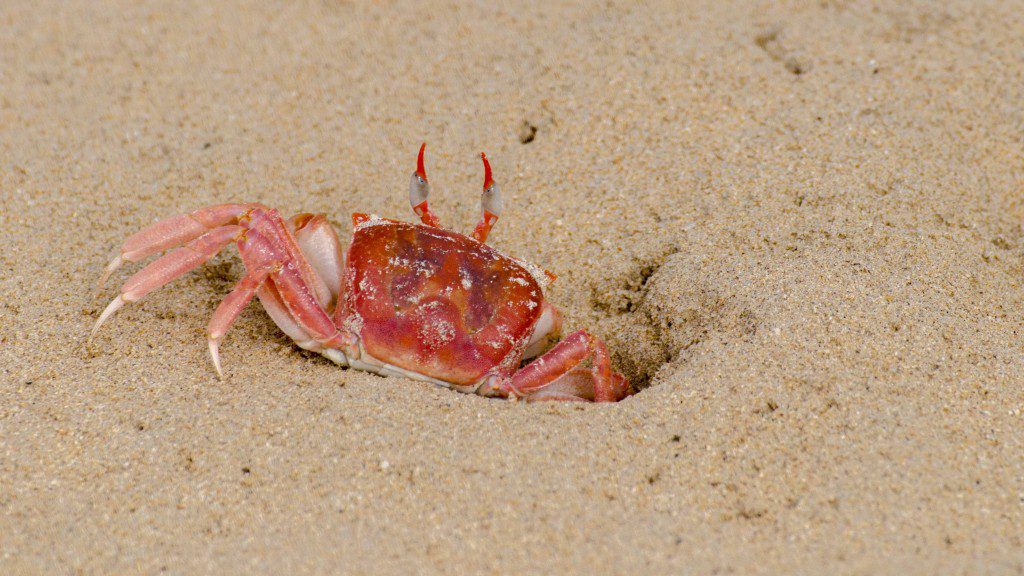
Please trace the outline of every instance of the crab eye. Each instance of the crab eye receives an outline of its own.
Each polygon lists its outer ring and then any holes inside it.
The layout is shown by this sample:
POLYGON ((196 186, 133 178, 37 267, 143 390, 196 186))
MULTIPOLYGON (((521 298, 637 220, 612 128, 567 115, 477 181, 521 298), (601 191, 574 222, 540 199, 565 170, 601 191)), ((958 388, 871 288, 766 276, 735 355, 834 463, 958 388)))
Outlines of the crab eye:
POLYGON ((415 172, 411 177, 409 189, 409 198, 411 206, 419 213, 418 207, 427 202, 429 194, 429 185, 427 181, 415 172))
POLYGON ((483 191, 481 199, 481 207, 483 212, 493 217, 492 225, 501 214, 503 206, 502 199, 497 185, 492 183, 492 185, 483 191))

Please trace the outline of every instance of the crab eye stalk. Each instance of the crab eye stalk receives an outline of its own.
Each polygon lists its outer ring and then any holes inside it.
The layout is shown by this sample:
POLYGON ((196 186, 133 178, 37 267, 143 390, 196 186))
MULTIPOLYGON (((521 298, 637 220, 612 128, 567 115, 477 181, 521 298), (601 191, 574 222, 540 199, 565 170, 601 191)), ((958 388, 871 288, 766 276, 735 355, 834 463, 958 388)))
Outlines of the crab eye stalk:
POLYGON ((410 203, 414 211, 421 219, 424 224, 431 226, 438 227, 440 223, 436 215, 430 210, 428 202, 430 188, 425 171, 424 161, 425 143, 423 143, 419 151, 417 161, 417 169, 412 175, 410 182, 409 193, 410 203))
POLYGON ((491 167, 485 154, 481 151, 481 157, 485 170, 483 190, 481 201, 481 217, 472 234, 473 238, 484 243, 492 227, 499 217, 502 210, 502 201, 499 190, 493 179, 491 167))

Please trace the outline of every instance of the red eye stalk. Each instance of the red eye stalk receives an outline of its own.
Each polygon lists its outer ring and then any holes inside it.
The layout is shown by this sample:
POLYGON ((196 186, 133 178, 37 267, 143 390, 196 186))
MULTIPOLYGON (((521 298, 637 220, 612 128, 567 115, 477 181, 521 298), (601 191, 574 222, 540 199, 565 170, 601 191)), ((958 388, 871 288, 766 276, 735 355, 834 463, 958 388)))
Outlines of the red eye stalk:
POLYGON ((421 147, 418 154, 417 163, 417 167, 416 174, 425 181, 427 180, 424 163, 424 155, 426 143, 424 142, 421 147))
POLYGON ((481 158, 483 162, 485 171, 484 183, 483 188, 485 191, 489 188, 494 184, 491 167, 484 152, 481 152, 481 158))

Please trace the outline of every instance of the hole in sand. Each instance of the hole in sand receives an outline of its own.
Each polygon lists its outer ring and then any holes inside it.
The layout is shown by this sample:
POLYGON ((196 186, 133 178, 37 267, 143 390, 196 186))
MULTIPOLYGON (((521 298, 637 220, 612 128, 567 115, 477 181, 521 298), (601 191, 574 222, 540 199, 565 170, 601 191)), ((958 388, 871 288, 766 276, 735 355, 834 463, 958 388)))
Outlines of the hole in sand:
POLYGON ((522 144, 527 144, 533 141, 536 136, 538 128, 528 121, 524 120, 521 125, 518 136, 519 140, 522 144))
POLYGON ((755 45, 761 49, 774 61, 782 63, 786 70, 795 75, 800 75, 807 71, 807 66, 802 63, 783 43, 781 39, 782 35, 782 29, 777 27, 763 32, 755 36, 754 41, 755 45))
POLYGON ((712 334, 717 338, 740 339, 756 334, 760 320, 737 296, 728 293, 728 284, 715 279, 717 275, 704 269, 706 265, 692 255, 671 248, 649 259, 637 262, 623 274, 611 277, 594 287, 590 303, 606 317, 602 321, 602 332, 606 334, 615 365, 640 391, 652 385, 663 368, 680 361, 686 351, 707 341, 712 334))

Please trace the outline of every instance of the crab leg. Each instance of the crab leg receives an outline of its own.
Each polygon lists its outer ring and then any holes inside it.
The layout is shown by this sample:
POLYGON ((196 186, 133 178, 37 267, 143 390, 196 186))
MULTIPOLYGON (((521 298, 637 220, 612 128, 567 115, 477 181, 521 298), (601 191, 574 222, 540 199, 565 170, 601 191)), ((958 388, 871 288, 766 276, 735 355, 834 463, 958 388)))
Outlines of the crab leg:
POLYGON ((204 234, 217 227, 237 222, 238 218, 256 205, 250 204, 223 204, 201 208, 187 214, 183 214, 158 221, 132 235, 123 243, 119 255, 113 259, 107 267, 98 284, 101 288, 111 274, 125 262, 136 262, 160 251, 179 246, 204 234))
POLYGON ((337 358, 345 358, 344 346, 354 344, 351 338, 346 337, 343 333, 337 333, 324 344, 315 338, 295 319, 273 281, 273 276, 280 272, 280 267, 263 269, 260 273, 247 275, 220 305, 210 321, 208 343, 211 359, 219 377, 224 379, 219 355, 219 344, 230 326, 255 294, 259 299, 265 310, 277 326, 301 348, 323 354, 337 362, 337 358), (341 356, 324 351, 336 348, 341 350, 341 356))
POLYGON ((425 143, 423 143, 419 151, 417 161, 417 170, 413 173, 410 183, 409 195, 410 203, 414 211, 421 219, 424 224, 436 227, 440 226, 440 222, 436 215, 430 210, 428 201, 430 189, 425 171, 424 160, 425 143))
MULTIPOLYGON (((247 270, 255 270, 281 263, 277 270, 272 271, 264 285, 258 288, 256 292, 276 323, 304 348, 317 350, 342 346, 350 343, 351 337, 339 331, 325 308, 330 298, 318 297, 320 283, 330 287, 330 282, 320 277, 319 267, 323 266, 327 275, 337 277, 340 285, 341 268, 340 256, 335 255, 339 260, 330 263, 331 256, 319 259, 316 266, 311 265, 300 243, 296 242, 283 219, 273 210, 258 210, 253 213, 245 239, 238 247, 247 270)), ((310 236, 305 239, 305 245, 340 252, 340 247, 331 245, 333 235, 329 236, 321 229, 311 228, 310 236)))
POLYGON ((244 234, 245 229, 236 225, 230 225, 217 228, 174 250, 154 261, 128 279, 121 289, 121 294, 111 301, 97 321, 92 331, 93 336, 103 323, 126 303, 137 301, 150 292, 172 281, 204 263, 231 242, 244 234))
POLYGON ((481 200, 481 218, 471 235, 481 243, 485 242, 492 227, 498 219, 502 210, 502 199, 498 188, 493 179, 491 167, 485 154, 481 151, 481 158, 484 165, 485 175, 481 200))
POLYGON ((280 264, 275 267, 265 267, 251 272, 238 282, 232 291, 219 305, 210 320, 208 327, 208 345, 211 359, 219 377, 223 378, 219 356, 219 344, 230 327, 244 308, 252 299, 258 289, 275 269, 280 269, 280 264))
POLYGON ((157 259, 131 277, 121 289, 121 293, 105 309, 93 328, 93 335, 107 319, 127 303, 135 301, 205 262, 232 241, 236 241, 248 273, 218 307, 208 325, 208 346, 215 369, 222 376, 219 345, 227 331, 254 295, 258 295, 275 322, 303 348, 319 351, 336 348, 345 349, 354 344, 354 337, 337 329, 326 308, 339 297, 343 265, 340 245, 336 235, 324 216, 299 215, 286 222, 277 211, 254 204, 233 204, 212 207, 160 222, 135 235, 127 241, 112 268, 124 260, 134 260, 182 242, 188 235, 199 237, 157 259), (207 227, 226 221, 239 223, 217 227, 202 234, 207 227))
POLYGON ((630 394, 631 389, 622 376, 612 371, 609 356, 604 342, 582 330, 568 336, 543 355, 514 374, 509 383, 510 390, 518 397, 525 397, 529 400, 571 400, 616 401, 630 394), (586 369, 579 366, 589 356, 592 360, 592 368, 586 369))

